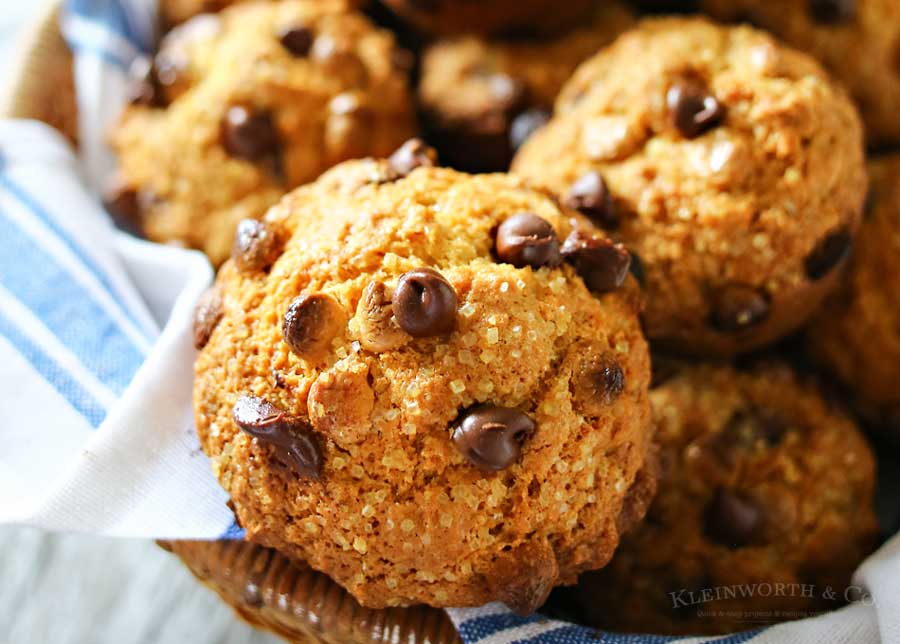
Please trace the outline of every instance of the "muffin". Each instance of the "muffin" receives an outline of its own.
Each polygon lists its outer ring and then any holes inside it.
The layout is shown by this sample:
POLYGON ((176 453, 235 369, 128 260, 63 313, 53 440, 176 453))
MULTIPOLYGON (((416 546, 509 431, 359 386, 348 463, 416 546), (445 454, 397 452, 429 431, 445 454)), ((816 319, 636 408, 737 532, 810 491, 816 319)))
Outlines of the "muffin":
POLYGON ((808 52, 819 60, 847 87, 859 106, 869 142, 875 146, 900 144, 900 120, 896 117, 900 108, 900 5, 894 0, 782 0, 778 2, 763 0, 700 0, 699 6, 720 20, 747 21, 771 32, 792 46, 808 52))
MULTIPOLYGON (((248 0, 159 0, 159 12, 161 21, 164 27, 171 27, 186 21, 195 16, 205 13, 215 13, 233 5, 248 0)), ((364 4, 364 0, 343 0, 344 4, 357 8, 364 4)), ((327 2, 332 0, 323 0, 327 2)))
POLYGON ((672 634, 713 634, 745 630, 764 622, 802 617, 839 606, 854 569, 875 544, 877 527, 873 509, 874 459, 863 437, 848 416, 828 404, 811 384, 800 381, 785 365, 769 364, 744 372, 720 365, 687 366, 650 392, 662 467, 659 489, 643 524, 624 540, 608 568, 584 576, 577 591, 592 623, 605 629, 672 634))
POLYGON ((554 585, 574 582, 578 573, 607 563, 621 533, 640 519, 653 488, 653 476, 644 469, 651 432, 648 396, 649 358, 638 320, 639 292, 628 272, 628 254, 548 196, 507 175, 467 175, 433 166, 434 153, 414 140, 386 160, 348 161, 287 196, 260 221, 242 222, 232 260, 225 263, 196 316, 195 418, 202 445, 249 538, 327 573, 366 606, 472 606, 499 599, 524 614, 539 606, 554 585))
POLYGON ((608 230, 639 258, 645 276, 647 303, 644 320, 648 337, 664 349, 689 354, 727 356, 764 346, 802 325, 834 287, 843 258, 858 227, 867 186, 860 120, 851 102, 814 60, 749 27, 722 27, 700 18, 651 18, 582 65, 560 94, 552 120, 528 139, 514 159, 512 172, 544 186, 608 230))
POLYGON ((900 438, 900 393, 896 384, 900 381, 900 308, 897 303, 896 287, 900 280, 900 154, 873 159, 868 165, 871 182, 869 207, 858 237, 844 282, 811 323, 808 335, 810 352, 814 360, 834 373, 852 395, 858 410, 871 422, 884 428, 895 438, 900 438))
POLYGON ((429 138, 438 148, 442 161, 458 168, 470 171, 498 171, 506 169, 515 150, 532 132, 546 121, 558 93, 578 65, 633 24, 634 16, 625 6, 615 1, 598 3, 587 21, 561 36, 551 39, 525 40, 492 40, 472 35, 437 41, 423 52, 418 96, 429 138))
POLYGON ((113 129, 111 140, 120 168, 106 199, 119 218, 130 222, 152 240, 201 249, 218 265, 229 255, 237 221, 259 217, 289 189, 312 180, 334 164, 350 158, 388 154, 415 131, 414 111, 404 71, 395 64, 397 49, 390 33, 375 28, 364 16, 346 9, 342 1, 297 0, 274 3, 243 3, 215 15, 198 16, 167 35, 152 65, 144 65, 130 104, 113 129))
POLYGON ((541 0, 384 0, 384 4, 417 29, 426 34, 448 35, 466 33, 474 33, 496 35, 544 35, 553 34, 578 24, 590 10, 595 0, 573 0, 563 3, 541 0))

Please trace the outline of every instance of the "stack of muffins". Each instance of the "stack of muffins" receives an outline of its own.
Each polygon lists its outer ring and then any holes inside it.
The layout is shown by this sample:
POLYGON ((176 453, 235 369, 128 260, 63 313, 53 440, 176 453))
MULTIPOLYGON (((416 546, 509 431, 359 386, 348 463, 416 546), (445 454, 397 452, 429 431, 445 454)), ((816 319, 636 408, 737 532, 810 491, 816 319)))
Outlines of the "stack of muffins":
POLYGON ((521 614, 539 609, 555 586, 579 584, 564 600, 587 623, 615 630, 684 634, 729 632, 838 607, 854 570, 880 538, 874 512, 875 456, 860 427, 887 439, 900 431, 900 310, 893 295, 900 276, 900 158, 889 151, 900 139, 900 6, 890 0, 829 0, 653 2, 660 16, 615 0, 523 1, 291 0, 260 2, 160 0, 167 31, 154 58, 136 63, 131 98, 110 138, 120 164, 107 199, 116 220, 153 240, 203 250, 220 269, 215 285, 197 306, 195 406, 197 433, 248 537, 331 576, 365 606, 472 606, 499 599, 521 614))

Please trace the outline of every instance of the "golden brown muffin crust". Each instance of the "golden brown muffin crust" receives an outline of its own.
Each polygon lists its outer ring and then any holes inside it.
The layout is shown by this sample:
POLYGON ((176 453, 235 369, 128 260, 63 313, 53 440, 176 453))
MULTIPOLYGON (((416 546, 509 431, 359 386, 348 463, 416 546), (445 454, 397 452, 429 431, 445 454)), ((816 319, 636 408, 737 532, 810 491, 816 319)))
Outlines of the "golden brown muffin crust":
POLYGON ((900 144, 900 120, 896 117, 900 109, 900 4, 893 0, 818 1, 800 0, 701 0, 699 6, 719 20, 744 20, 771 32, 788 44, 809 53, 824 64, 838 80, 848 88, 860 108, 869 143, 875 146, 900 144))
POLYGON ((853 570, 873 547, 878 532, 873 510, 874 456, 850 417, 828 405, 813 385, 801 382, 786 365, 770 364, 746 373, 715 364, 687 367, 650 392, 663 466, 658 493, 643 524, 624 540, 609 567, 583 577, 579 591, 592 623, 603 628, 667 634, 715 634, 748 629, 760 619, 776 621, 809 615, 839 606, 853 570), (728 597, 725 588, 737 592, 768 584, 750 597, 728 597), (822 597, 829 588, 839 596, 834 602, 822 597), (776 596, 775 584, 781 584, 783 596, 776 596))
POLYGON ((649 355, 636 317, 640 301, 633 278, 617 291, 594 296, 570 264, 518 268, 497 260, 494 238, 499 225, 516 213, 529 212, 540 217, 561 240, 569 235, 576 215, 518 179, 504 175, 468 175, 428 166, 398 173, 397 167, 417 165, 395 155, 393 162, 367 160, 345 163, 291 194, 265 216, 265 224, 286 232, 284 251, 268 269, 241 272, 233 261, 222 266, 217 283, 222 295, 222 316, 196 362, 195 406, 198 431, 204 447, 250 538, 278 549, 332 576, 366 606, 380 607, 424 603, 440 606, 479 605, 497 598, 522 611, 534 610, 553 585, 573 582, 580 571, 605 565, 618 541, 618 527, 630 489, 638 518, 646 501, 647 473, 634 485, 647 453, 649 440, 649 355), (295 419, 322 449, 320 479, 303 478, 277 463, 284 456, 235 426, 231 409, 246 395, 260 396, 295 419), (493 473, 466 458, 456 444, 459 421, 479 403, 507 407, 534 425, 510 464, 493 473), (435 271, 456 293, 452 331, 433 337, 412 337, 398 311, 397 298, 406 275, 424 266, 435 271), (526 578, 513 562, 525 551, 533 569, 526 578))
POLYGON ((731 354, 764 345, 802 324, 834 285, 836 270, 858 225, 866 188, 861 126, 852 103, 810 57, 784 47, 769 36, 746 27, 725 28, 699 18, 649 19, 581 66, 559 96, 554 118, 527 141, 514 160, 513 172, 544 185, 563 198, 571 197, 575 182, 591 171, 599 175, 612 203, 597 216, 608 220, 609 229, 640 257, 646 276, 648 301, 645 316, 647 336, 672 350, 698 354, 731 354))
POLYGON ((204 250, 216 265, 227 257, 238 220, 259 217, 290 188, 315 179, 320 173, 340 161, 369 154, 387 155, 414 132, 415 121, 405 73, 393 63, 397 49, 392 34, 374 27, 363 15, 347 10, 341 0, 295 0, 276 3, 243 3, 214 16, 198 16, 169 34, 162 44, 140 100, 126 109, 112 132, 111 142, 120 162, 117 193, 131 195, 133 218, 139 221, 144 234, 153 241, 172 242, 204 250))

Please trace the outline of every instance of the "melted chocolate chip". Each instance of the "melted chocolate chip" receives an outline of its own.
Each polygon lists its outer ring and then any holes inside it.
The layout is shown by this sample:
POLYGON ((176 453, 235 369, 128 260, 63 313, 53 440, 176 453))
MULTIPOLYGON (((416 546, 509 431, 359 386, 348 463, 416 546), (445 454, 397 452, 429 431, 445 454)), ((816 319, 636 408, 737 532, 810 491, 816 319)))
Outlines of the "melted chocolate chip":
POLYGON ((308 27, 301 25, 299 26, 289 27, 283 30, 278 34, 278 38, 283 47, 293 55, 297 57, 306 57, 309 53, 314 40, 314 32, 308 27))
POLYGON ((343 308, 332 296, 322 293, 299 296, 292 301, 284 315, 282 326, 282 333, 284 341, 295 355, 307 360, 317 359, 330 348, 332 339, 337 335, 347 320, 343 308))
POLYGON ((400 327, 409 334, 415 337, 425 337, 439 335, 451 332, 456 324, 457 295, 452 286, 440 273, 429 268, 420 268, 403 274, 399 279, 392 300, 392 304, 394 315, 400 327))
POLYGON ((723 332, 739 332, 753 327, 765 321, 769 315, 770 309, 769 301, 766 295, 748 286, 736 284, 724 288, 716 295, 710 318, 710 323, 713 328, 723 332))
POLYGON ((243 219, 237 226, 235 239, 232 250, 232 257, 238 269, 242 272, 251 272, 264 270, 271 266, 280 254, 281 246, 278 232, 272 224, 250 219, 243 219))
POLYGON ((685 138, 694 138, 719 125, 725 117, 725 108, 709 91, 700 81, 692 79, 684 79, 673 84, 669 89, 667 95, 667 102, 673 124, 685 138))
POLYGON ((572 184, 565 200, 565 206, 578 211, 592 219, 597 224, 605 228, 615 228, 619 222, 606 184, 602 176, 597 172, 592 171, 584 174, 572 184))
POLYGON ((480 405, 465 411, 453 426, 452 441, 465 458, 482 470, 491 471, 503 470, 513 464, 519 457, 523 443, 534 431, 536 426, 533 420, 519 410, 489 405, 480 405))
POLYGON ((631 256, 622 244, 617 244, 606 238, 597 236, 581 229, 575 229, 566 240, 560 251, 564 259, 572 264, 590 290, 596 293, 604 293, 616 290, 624 284, 631 262, 631 256))
POLYGON ((805 260, 804 265, 807 276, 812 280, 818 280, 824 277, 845 260, 849 256, 853 240, 851 233, 846 229, 841 229, 830 234, 818 244, 805 260))
POLYGON ((227 152, 234 157, 252 161, 257 161, 277 154, 279 146, 278 137, 275 126, 270 114, 263 112, 253 112, 251 108, 241 105, 235 105, 228 108, 222 122, 222 136, 223 144, 227 152))
POLYGON ((142 209, 138 191, 122 182, 117 182, 108 187, 104 196, 103 205, 118 228, 137 236, 142 236, 143 232, 142 219, 142 209))
POLYGON ((233 420, 239 428, 257 439, 274 447, 276 451, 298 475, 305 477, 318 478, 320 474, 322 456, 312 428, 305 420, 288 414, 263 398, 252 396, 241 396, 233 408, 233 420))
POLYGON ((525 212, 513 215, 506 219, 497 229, 495 241, 495 250, 498 258, 519 268, 526 266, 537 268, 544 266, 556 266, 561 262, 560 243, 553 227, 545 220, 534 214, 525 212))
POLYGON ((706 513, 706 535, 719 544, 733 548, 737 548, 747 545, 753 541, 760 526, 763 518, 762 513, 758 506, 747 500, 724 488, 718 488, 706 513))
POLYGON ((436 166, 437 156, 435 150, 429 146, 422 140, 418 138, 414 138, 407 141, 390 156, 388 162, 394 178, 402 178, 407 176, 414 170, 420 167, 432 167, 436 166))
POLYGON ((223 316, 223 303, 220 290, 214 286, 206 291, 199 299, 195 307, 193 315, 193 336, 195 349, 200 350, 207 344, 214 330, 223 316))
POLYGON ((548 110, 541 108, 532 108, 519 113, 512 121, 509 128, 509 141, 510 147, 513 152, 517 151, 531 135, 545 125, 550 120, 550 114, 548 110))
POLYGON ((851 20, 855 16, 856 10, 856 0, 809 0, 809 13, 813 20, 821 24, 835 24, 851 20))

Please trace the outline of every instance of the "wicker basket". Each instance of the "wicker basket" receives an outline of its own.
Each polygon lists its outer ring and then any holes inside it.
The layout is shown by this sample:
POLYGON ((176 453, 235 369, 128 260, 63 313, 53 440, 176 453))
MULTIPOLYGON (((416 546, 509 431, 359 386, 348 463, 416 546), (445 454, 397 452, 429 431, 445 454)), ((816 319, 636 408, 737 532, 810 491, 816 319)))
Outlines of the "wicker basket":
MULTIPOLYGON (((395 643, 416 644, 459 644, 460 640, 452 624, 442 610, 426 607, 373 610, 362 607, 345 591, 324 574, 294 564, 275 551, 245 542, 167 542, 160 545, 178 556, 199 580, 215 591, 247 622, 269 630, 289 640, 330 644, 380 644, 395 643)), ((77 117, 71 55, 60 33, 58 24, 59 6, 55 3, 36 24, 24 43, 8 92, 0 103, 0 116, 37 119, 54 126, 73 142, 77 141, 77 117)))

